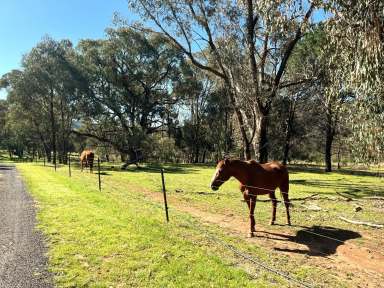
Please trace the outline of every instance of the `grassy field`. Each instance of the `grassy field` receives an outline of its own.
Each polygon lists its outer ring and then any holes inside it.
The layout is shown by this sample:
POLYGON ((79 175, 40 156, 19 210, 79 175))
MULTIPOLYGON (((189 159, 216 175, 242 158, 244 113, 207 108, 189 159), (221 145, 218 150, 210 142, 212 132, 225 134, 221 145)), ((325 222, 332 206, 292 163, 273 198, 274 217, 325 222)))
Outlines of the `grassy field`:
MULTIPOLYGON (((131 168, 125 172, 102 165, 102 192, 98 192, 97 175, 73 170, 72 177, 68 178, 68 167, 62 167, 57 170, 37 164, 19 164, 16 165, 23 176, 31 193, 37 201, 39 226, 46 236, 49 247, 50 270, 54 273, 57 287, 298 287, 297 280, 314 287, 352 287, 362 284, 371 283, 371 288, 383 284, 383 276, 368 265, 359 270, 360 261, 347 256, 354 253, 363 259, 370 250, 370 261, 381 263, 383 236, 382 230, 349 224, 339 219, 338 216, 378 223, 384 222, 382 201, 347 201, 336 192, 355 198, 373 195, 384 196, 383 179, 364 173, 360 175, 351 175, 350 171, 326 174, 318 170, 293 167, 290 174, 291 198, 304 197, 318 192, 319 199, 295 202, 292 214, 293 227, 281 226, 268 226, 271 210, 270 203, 258 202, 256 208, 257 238, 247 239, 247 213, 236 181, 229 181, 217 192, 211 192, 208 186, 214 170, 212 166, 186 165, 167 165, 165 177, 170 207, 170 224, 165 222, 161 195, 161 179, 158 171, 150 169, 157 167, 131 168), (229 247, 234 247, 271 268, 290 276, 291 280, 263 268, 233 252, 229 247), (348 244, 334 243, 325 237, 318 239, 307 231, 339 239, 348 244), (348 252, 343 254, 340 246, 348 247, 348 252), (356 205, 363 209, 356 213, 356 205)), ((285 210, 278 204, 277 222, 285 225, 285 210)))

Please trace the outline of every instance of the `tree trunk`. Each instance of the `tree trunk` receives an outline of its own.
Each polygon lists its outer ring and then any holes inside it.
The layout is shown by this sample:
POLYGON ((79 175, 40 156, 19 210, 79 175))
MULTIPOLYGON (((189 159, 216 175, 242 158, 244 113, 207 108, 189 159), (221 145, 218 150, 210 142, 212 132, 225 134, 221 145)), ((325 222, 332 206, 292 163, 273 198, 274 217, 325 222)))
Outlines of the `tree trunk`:
POLYGON ((194 151, 195 150, 194 160, 193 163, 198 163, 199 161, 199 156, 200 152, 199 149, 198 140, 196 144, 194 151))
POLYGON ((47 160, 47 162, 51 162, 52 158, 51 157, 51 150, 49 149, 45 149, 45 153, 47 160))
POLYGON ((259 136, 258 141, 259 161, 261 163, 266 163, 268 160, 268 137, 267 133, 268 123, 268 115, 262 115, 260 119, 259 136))
POLYGON ((123 153, 120 153, 121 162, 126 162, 127 158, 127 155, 123 153))
POLYGON ((287 164, 289 157, 290 145, 292 133, 293 124, 295 109, 295 103, 291 103, 293 102, 291 100, 290 103, 288 118, 286 120, 285 142, 284 146, 283 159, 283 165, 287 165, 287 164))
POLYGON ((334 135, 332 127, 332 125, 330 117, 328 117, 327 122, 326 132, 325 151, 325 172, 331 172, 332 170, 332 144, 334 135))
POLYGON ((235 96, 232 91, 230 91, 232 86, 228 83, 227 82, 228 92, 230 97, 230 101, 234 108, 237 118, 241 135, 242 140, 243 142, 244 154, 243 154, 245 159, 250 161, 251 157, 251 144, 252 144, 248 139, 248 138, 245 126, 245 122, 242 114, 239 107, 238 107, 235 96))
POLYGON ((250 143, 246 140, 244 140, 244 159, 246 160, 250 160, 252 159, 251 150, 251 143, 250 143))
POLYGON ((206 151, 207 153, 206 148, 203 152, 202 160, 201 163, 205 163, 206 155, 206 151))
POLYGON ((54 96, 53 90, 51 87, 50 96, 50 113, 51 131, 51 137, 52 137, 51 141, 52 143, 53 159, 52 163, 55 164, 56 164, 56 129, 55 125, 54 108, 54 102, 53 104, 54 96))
POLYGON ((283 158, 283 165, 287 165, 289 153, 290 147, 290 132, 287 131, 285 139, 284 151, 283 158))

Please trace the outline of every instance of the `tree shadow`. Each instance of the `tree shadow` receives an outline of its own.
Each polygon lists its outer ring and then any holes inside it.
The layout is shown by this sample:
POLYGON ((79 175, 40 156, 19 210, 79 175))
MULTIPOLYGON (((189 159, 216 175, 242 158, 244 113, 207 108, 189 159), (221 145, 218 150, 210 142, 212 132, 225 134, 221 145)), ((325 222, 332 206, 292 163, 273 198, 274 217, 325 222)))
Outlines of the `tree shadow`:
POLYGON ((365 170, 356 170, 344 168, 340 169, 335 169, 331 172, 325 172, 323 167, 318 166, 314 165, 300 165, 296 164, 294 165, 289 165, 288 168, 290 173, 293 174, 303 172, 309 173, 324 174, 333 173, 331 174, 350 175, 361 176, 380 177, 384 177, 384 172, 371 171, 365 170))
POLYGON ((305 254, 309 256, 329 256, 335 254, 338 246, 343 245, 348 240, 362 237, 360 233, 354 231, 343 229, 327 226, 314 226, 310 227, 300 226, 295 226, 303 229, 298 230, 294 236, 279 233, 267 232, 266 231, 262 232, 268 236, 260 236, 265 238, 282 241, 289 241, 300 244, 306 245, 308 249, 275 248, 276 251, 281 251, 301 254, 305 254))
POLYGON ((6 170, 4 171, 9 170, 13 170, 14 168, 14 166, 10 165, 0 165, 0 170, 6 170))
POLYGON ((173 174, 187 174, 192 173, 197 171, 199 170, 195 168, 197 167, 187 166, 175 165, 170 166, 166 165, 163 165, 165 166, 153 164, 155 165, 145 165, 133 166, 129 166, 125 169, 121 169, 121 165, 114 165, 104 164, 100 167, 102 171, 110 171, 124 173, 124 172, 139 173, 143 172, 150 173, 160 173, 162 168, 164 171, 164 173, 173 174))
MULTIPOLYGON (((382 195, 384 194, 384 192, 381 187, 373 185, 369 185, 358 183, 360 184, 352 183, 343 183, 339 181, 313 180, 309 180, 299 179, 297 180, 290 180, 290 184, 307 186, 314 187, 328 188, 337 189, 339 192, 348 194, 356 198, 363 197, 363 196, 382 195)), ((322 194, 327 195, 335 195, 335 192, 322 192, 322 194)))

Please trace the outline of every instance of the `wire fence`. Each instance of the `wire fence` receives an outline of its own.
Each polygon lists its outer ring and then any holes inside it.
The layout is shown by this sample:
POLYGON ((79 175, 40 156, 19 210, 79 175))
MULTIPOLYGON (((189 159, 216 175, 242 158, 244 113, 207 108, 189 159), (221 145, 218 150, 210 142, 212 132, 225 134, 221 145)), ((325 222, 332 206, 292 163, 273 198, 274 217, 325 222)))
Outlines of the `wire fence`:
MULTIPOLYGON (((214 235, 200 225, 196 225, 191 222, 189 224, 202 233, 213 242, 231 251, 236 255, 270 272, 280 276, 293 284, 303 287, 313 287, 311 284, 300 281, 290 275, 268 265, 258 258, 238 249, 234 246, 225 242, 214 235)), ((167 192, 165 180, 165 174, 168 169, 149 167, 144 167, 143 171, 151 171, 159 174, 157 181, 161 183, 161 189, 163 196, 164 206, 156 205, 157 208, 164 210, 166 222, 169 222, 169 209, 167 201, 167 192)), ((300 231, 345 245, 353 245, 341 239, 306 229, 300 231)), ((97 164, 98 186, 100 192, 101 190, 102 183, 100 159, 98 156, 97 160, 97 164)), ((267 191, 264 194, 275 192, 275 190, 263 187, 248 185, 243 185, 244 187, 256 190, 267 191)), ((71 155, 68 156, 68 176, 71 177, 73 168, 80 168, 80 165, 73 165, 74 161, 71 160, 71 155)), ((309 208, 305 205, 297 202, 293 203, 291 201, 283 200, 278 202, 287 203, 294 207, 297 206, 307 209, 309 208)), ((108 186, 117 189, 121 189, 115 186, 108 182, 108 186)), ((257 197, 259 194, 248 193, 249 196, 257 197)), ((383 255, 382 252, 370 248, 370 250, 383 255)), ((289 194, 288 191, 279 191, 283 194, 289 194)), ((317 251, 319 254, 328 255, 328 254, 317 251)), ((55 171, 56 171, 58 165, 54 165, 55 171)), ((346 201, 344 200, 333 200, 336 201, 346 201)), ((60 165, 58 166, 62 167, 65 165, 60 165)), ((328 210, 324 210, 325 212, 329 212, 328 210)), ((43 165, 46 165, 45 160, 43 165)), ((273 201, 273 198, 268 200, 273 201)), ((333 259, 328 257, 328 259, 335 260, 333 259)), ((176 209, 175 211, 181 212, 176 209)))

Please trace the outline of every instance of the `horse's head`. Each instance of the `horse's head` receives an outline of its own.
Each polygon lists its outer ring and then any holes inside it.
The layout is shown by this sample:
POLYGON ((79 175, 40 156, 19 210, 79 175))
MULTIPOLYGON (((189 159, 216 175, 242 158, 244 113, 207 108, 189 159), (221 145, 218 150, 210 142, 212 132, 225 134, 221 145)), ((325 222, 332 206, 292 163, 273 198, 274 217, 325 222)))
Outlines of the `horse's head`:
POLYGON ((229 164, 230 166, 230 161, 229 159, 225 159, 218 162, 216 169, 211 181, 211 189, 216 191, 217 190, 218 190, 220 186, 232 176, 230 173, 229 164))

